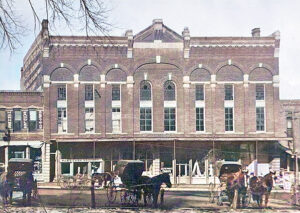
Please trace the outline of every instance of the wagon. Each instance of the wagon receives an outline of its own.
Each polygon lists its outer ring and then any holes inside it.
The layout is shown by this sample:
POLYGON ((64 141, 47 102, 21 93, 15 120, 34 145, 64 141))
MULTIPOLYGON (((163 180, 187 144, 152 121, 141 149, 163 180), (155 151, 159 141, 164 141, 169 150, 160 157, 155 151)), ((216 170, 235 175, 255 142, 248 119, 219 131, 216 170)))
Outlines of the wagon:
POLYGON ((226 202, 231 202, 229 196, 228 181, 228 177, 234 175, 239 175, 241 172, 244 179, 242 182, 244 183, 239 186, 238 192, 241 196, 243 206, 245 207, 249 205, 251 194, 250 196, 250 191, 248 190, 247 181, 242 171, 242 167, 240 163, 234 162, 218 162, 216 168, 216 173, 218 174, 219 182, 221 182, 217 185, 214 183, 210 183, 209 187, 210 189, 210 195, 209 199, 212 204, 216 200, 218 205, 222 205, 226 202))
POLYGON ((23 194, 23 202, 29 204, 31 203, 31 200, 32 192, 35 192, 37 189, 37 184, 35 180, 34 182, 33 175, 33 163, 31 159, 23 159, 13 158, 8 161, 7 178, 8 181, 12 187, 11 190, 14 191, 21 191, 23 194), (27 197, 27 201, 25 201, 26 199, 27 197))
POLYGON ((141 187, 139 181, 141 177, 144 170, 144 165, 143 161, 135 160, 122 160, 117 163, 113 172, 112 178, 107 187, 107 198, 110 205, 115 202, 118 192, 120 195, 120 199, 122 204, 129 205, 137 205, 138 201, 141 197, 141 187))

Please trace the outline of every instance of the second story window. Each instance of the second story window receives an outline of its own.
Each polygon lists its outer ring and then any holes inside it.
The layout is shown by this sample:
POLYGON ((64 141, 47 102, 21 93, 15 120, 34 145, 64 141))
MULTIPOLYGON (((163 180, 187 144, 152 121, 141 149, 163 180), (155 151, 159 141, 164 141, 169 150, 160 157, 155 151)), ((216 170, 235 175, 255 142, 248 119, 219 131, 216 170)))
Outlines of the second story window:
POLYGON ((85 99, 86 101, 93 100, 94 99, 93 94, 93 85, 85 85, 85 99))
POLYGON ((58 117, 57 121, 58 133, 62 133, 67 132, 67 113, 66 108, 57 108, 57 113, 58 117))
POLYGON ((264 111, 264 107, 257 107, 256 110, 256 131, 264 131, 265 129, 265 120, 264 111))
POLYGON ((119 101, 120 99, 120 85, 112 85, 112 100, 115 101, 119 101))
POLYGON ((175 92, 176 94, 175 89, 175 84, 171 81, 169 80, 165 82, 164 87, 164 100, 167 101, 175 101, 176 99, 175 94, 176 96, 175 92))
POLYGON ((21 131, 22 125, 22 114, 21 110, 14 110, 13 130, 16 131, 21 131))
POLYGON ((176 131, 176 109, 172 107, 165 107, 164 110, 164 131, 176 131))
POLYGON ((146 101, 151 100, 151 87, 150 83, 146 81, 142 81, 140 85, 140 100, 142 101, 146 101))
POLYGON ((33 131, 37 130, 38 124, 37 119, 38 121, 37 116, 37 111, 35 110, 31 110, 33 109, 29 110, 29 131, 33 131))
POLYGON ((200 100, 204 100, 204 89, 203 85, 196 85, 195 93, 196 99, 196 101, 200 100))
POLYGON ((57 99, 60 100, 66 100, 66 86, 59 86, 57 92, 58 90, 58 94, 57 99))
POLYGON ((120 110, 121 111, 119 107, 113 107, 112 110, 112 130, 114 133, 118 133, 121 132, 121 114, 120 110))
POLYGON ((264 94, 264 85, 262 84, 257 84, 256 87, 256 100, 264 100, 265 99, 264 94))
POLYGON ((225 110, 225 131, 233 131, 233 108, 231 107, 226 107, 225 110))
POLYGON ((6 114, 5 109, 0 109, 0 132, 4 132, 6 128, 6 114))
POLYGON ((225 88, 225 100, 233 100, 233 85, 225 85, 224 90, 225 88))
POLYGON ((286 120, 287 118, 287 136, 289 137, 293 137, 293 129, 292 116, 292 112, 288 112, 287 115, 286 120))
POLYGON ((94 108, 88 107, 89 108, 85 108, 85 132, 94 132, 94 128, 95 124, 94 120, 95 116, 94 115, 94 108))

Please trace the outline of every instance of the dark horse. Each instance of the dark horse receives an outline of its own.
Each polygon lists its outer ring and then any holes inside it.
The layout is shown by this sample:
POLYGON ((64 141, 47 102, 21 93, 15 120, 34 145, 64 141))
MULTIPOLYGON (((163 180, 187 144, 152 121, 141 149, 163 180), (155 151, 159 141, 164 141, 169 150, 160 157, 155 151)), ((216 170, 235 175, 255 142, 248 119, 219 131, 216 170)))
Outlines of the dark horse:
MULTIPOLYGON (((142 185, 142 189, 144 192, 144 204, 147 205, 147 199, 153 199, 153 206, 156 208, 158 205, 158 198, 161 187, 162 184, 166 184, 169 189, 172 185, 170 180, 170 176, 168 173, 164 173, 151 178, 143 176, 141 177, 140 182, 142 185)), ((162 198, 163 200, 163 195, 162 198)))
POLYGON ((1 174, 0 179, 0 192, 3 202, 3 204, 7 204, 7 200, 9 197, 9 202, 11 205, 12 201, 12 197, 15 187, 18 191, 22 191, 23 195, 23 204, 24 206, 29 205, 31 205, 31 199, 32 189, 34 188, 35 182, 33 179, 32 173, 27 174, 16 177, 15 177, 10 174, 6 172, 5 172, 1 174))
POLYGON ((269 198, 273 185, 273 177, 275 174, 275 172, 270 172, 263 177, 259 177, 255 176, 250 178, 250 188, 253 199, 254 200, 256 201, 259 207, 262 207, 263 200, 263 196, 265 196, 265 207, 267 207, 269 198))
POLYGON ((237 172, 229 173, 227 174, 226 187, 226 193, 228 197, 230 203, 234 209, 239 208, 240 206, 241 196, 242 198, 242 205, 245 206, 245 197, 247 190, 245 183, 245 174, 240 168, 237 172))

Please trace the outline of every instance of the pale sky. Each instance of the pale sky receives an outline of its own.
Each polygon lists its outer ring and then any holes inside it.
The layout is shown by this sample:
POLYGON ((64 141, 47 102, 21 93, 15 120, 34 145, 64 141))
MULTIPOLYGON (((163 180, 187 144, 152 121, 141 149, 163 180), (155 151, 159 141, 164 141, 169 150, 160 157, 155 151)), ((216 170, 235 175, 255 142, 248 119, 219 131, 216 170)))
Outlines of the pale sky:
MULTIPOLYGON (((135 34, 149 26, 154 18, 162 18, 165 25, 169 27, 180 34, 185 27, 189 27, 191 36, 250 36, 252 28, 260 27, 262 36, 270 35, 278 29, 281 33, 280 56, 280 99, 300 99, 300 71, 296 68, 300 67, 300 56, 298 56, 300 49, 300 0, 105 0, 111 9, 110 18, 116 28, 109 34, 114 35, 122 35, 128 29, 132 29, 135 34)), ((26 0, 18 0, 16 10, 20 12, 23 16, 24 24, 33 29, 22 38, 23 46, 18 47, 15 53, 11 54, 8 49, 0 50, 0 90, 12 90, 19 89, 20 72, 23 62, 23 58, 33 41, 38 31, 34 34, 33 27, 33 21, 30 9, 26 0)), ((84 32, 68 32, 63 25, 57 28, 55 32, 49 33, 64 35, 79 34, 84 35, 84 32)))

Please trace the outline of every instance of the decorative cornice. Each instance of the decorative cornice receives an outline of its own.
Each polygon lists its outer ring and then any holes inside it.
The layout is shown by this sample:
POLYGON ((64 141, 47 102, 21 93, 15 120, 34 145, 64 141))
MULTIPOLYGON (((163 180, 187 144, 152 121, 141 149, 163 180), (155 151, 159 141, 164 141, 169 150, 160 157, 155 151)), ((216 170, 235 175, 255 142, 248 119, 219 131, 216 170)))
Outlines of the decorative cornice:
POLYGON ((191 47, 275 47, 275 44, 191 44, 191 47))

